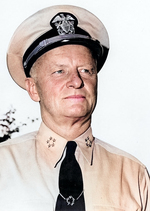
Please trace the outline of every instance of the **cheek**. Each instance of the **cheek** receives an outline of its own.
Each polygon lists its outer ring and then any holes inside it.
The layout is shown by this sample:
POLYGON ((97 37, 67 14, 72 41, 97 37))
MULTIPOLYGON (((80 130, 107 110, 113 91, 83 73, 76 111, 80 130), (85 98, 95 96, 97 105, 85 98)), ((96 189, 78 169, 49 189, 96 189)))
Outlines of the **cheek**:
POLYGON ((97 95, 97 83, 94 79, 94 81, 91 81, 87 82, 86 86, 89 93, 94 96, 97 95))
POLYGON ((88 90, 91 103, 91 105, 92 103, 94 107, 95 106, 97 99, 97 83, 94 83, 89 85, 89 89, 88 90))
POLYGON ((43 100, 49 104, 49 105, 53 105, 53 106, 58 103, 59 103, 59 101, 61 97, 61 90, 59 84, 55 83, 51 83, 50 85, 46 86, 45 87, 43 90, 43 100))

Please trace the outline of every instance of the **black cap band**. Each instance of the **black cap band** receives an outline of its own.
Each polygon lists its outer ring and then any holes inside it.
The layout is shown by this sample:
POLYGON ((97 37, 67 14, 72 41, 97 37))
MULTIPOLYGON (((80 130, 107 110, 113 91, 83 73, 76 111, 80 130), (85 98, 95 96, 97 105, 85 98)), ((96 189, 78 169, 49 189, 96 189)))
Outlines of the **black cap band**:
POLYGON ((23 65, 25 73, 27 77, 30 77, 30 70, 35 61, 41 56, 48 51, 52 49, 63 45, 74 44, 84 45, 85 46, 96 51, 98 57, 103 54, 103 47, 97 42, 91 39, 87 36, 83 35, 77 35, 79 34, 74 35, 70 34, 72 35, 63 35, 50 38, 40 41, 38 45, 34 48, 31 48, 34 46, 30 46, 26 52, 23 57, 23 65))

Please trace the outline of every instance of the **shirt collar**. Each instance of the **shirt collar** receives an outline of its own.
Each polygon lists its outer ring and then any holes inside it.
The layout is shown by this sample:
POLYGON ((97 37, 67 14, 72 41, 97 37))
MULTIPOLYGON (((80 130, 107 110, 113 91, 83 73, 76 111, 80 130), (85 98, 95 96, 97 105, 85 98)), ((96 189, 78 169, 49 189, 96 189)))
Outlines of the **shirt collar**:
MULTIPOLYGON (((37 134, 36 140, 36 144, 40 145, 42 150, 48 150, 50 154, 50 157, 52 165, 55 166, 57 162, 61 159, 63 152, 67 143, 67 140, 60 136, 50 129, 42 122, 40 126, 39 130, 37 134)), ((94 145, 94 139, 92 135, 92 130, 90 126, 84 133, 72 141, 74 141, 76 142, 78 147, 77 150, 80 150, 82 154, 90 166, 92 162, 93 149, 94 145)))

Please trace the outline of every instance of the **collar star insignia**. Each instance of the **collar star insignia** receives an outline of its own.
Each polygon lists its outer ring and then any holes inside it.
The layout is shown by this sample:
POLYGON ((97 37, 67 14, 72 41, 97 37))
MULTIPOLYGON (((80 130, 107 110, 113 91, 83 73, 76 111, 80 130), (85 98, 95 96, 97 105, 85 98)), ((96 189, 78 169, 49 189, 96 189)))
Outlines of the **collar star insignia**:
POLYGON ((92 146, 93 140, 90 140, 89 135, 85 140, 86 145, 87 147, 91 147, 92 146))
POLYGON ((55 145, 56 139, 51 137, 47 140, 47 142, 48 148, 56 146, 55 145))

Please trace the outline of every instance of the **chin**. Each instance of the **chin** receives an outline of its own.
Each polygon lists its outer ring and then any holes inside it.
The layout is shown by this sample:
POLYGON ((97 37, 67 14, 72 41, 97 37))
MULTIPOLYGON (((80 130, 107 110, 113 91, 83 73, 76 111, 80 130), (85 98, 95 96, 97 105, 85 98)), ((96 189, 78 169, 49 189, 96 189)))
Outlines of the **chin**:
POLYGON ((66 108, 63 112, 63 114, 66 114, 66 116, 74 118, 80 118, 88 116, 91 114, 91 107, 90 109, 86 107, 88 106, 75 105, 73 106, 69 107, 71 108, 66 107, 66 108))
POLYGON ((67 116, 71 118, 82 118, 87 117, 88 113, 87 111, 79 111, 81 112, 77 111, 73 110, 75 111, 69 112, 67 112, 67 116))

